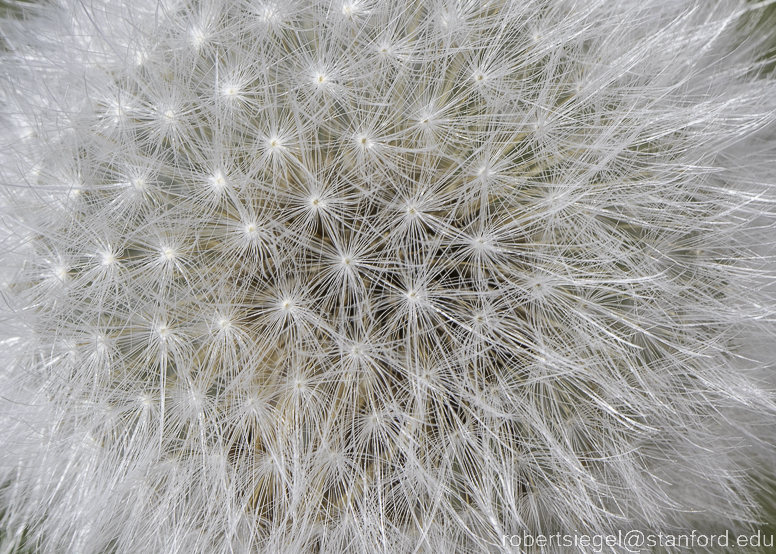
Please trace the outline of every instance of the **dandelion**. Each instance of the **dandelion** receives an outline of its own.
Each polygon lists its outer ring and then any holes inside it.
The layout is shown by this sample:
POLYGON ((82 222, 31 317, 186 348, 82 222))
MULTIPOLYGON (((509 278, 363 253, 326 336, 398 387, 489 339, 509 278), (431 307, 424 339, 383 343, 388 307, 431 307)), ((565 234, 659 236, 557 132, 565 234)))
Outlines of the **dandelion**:
POLYGON ((750 530, 767 518, 755 487, 772 481, 760 460, 774 455, 773 336, 774 117, 773 14, 767 1, 440 0, 331 1, 165 0, 11 3, 0 23, 0 170, 3 244, 0 394, 0 546, 2 552, 383 552, 514 552, 505 535, 750 530))

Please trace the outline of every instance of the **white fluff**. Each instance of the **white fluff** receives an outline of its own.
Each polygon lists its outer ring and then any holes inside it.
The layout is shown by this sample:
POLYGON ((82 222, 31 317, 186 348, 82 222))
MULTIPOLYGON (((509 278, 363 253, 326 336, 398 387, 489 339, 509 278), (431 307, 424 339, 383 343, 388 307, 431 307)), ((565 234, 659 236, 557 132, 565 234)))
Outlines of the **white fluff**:
POLYGON ((765 345, 774 342, 773 246, 776 86, 772 71, 773 21, 764 2, 685 0, 347 0, 62 1, 37 5, 15 2, 0 24, 0 102, 3 264, 0 389, 0 550, 79 553, 406 552, 509 552, 503 534, 742 528, 763 519, 748 483, 759 474, 748 453, 773 454, 760 430, 775 420, 765 345))

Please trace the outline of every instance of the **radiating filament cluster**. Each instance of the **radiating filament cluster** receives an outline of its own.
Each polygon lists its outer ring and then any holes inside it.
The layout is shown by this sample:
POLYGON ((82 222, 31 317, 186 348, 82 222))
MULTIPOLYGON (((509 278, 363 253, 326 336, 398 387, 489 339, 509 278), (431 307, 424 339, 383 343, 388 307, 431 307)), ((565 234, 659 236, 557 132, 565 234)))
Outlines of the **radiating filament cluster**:
MULTIPOLYGON (((46 413, 37 426, 52 442, 22 471, 39 471, 67 484, 38 487, 29 477, 1 492, 13 503, 34 488, 41 497, 28 516, 6 515, 53 552, 77 535, 80 551, 251 552, 497 552, 502 534, 590 529, 608 533, 618 525, 681 525, 686 515, 710 504, 677 493, 686 475, 714 475, 707 489, 733 522, 746 517, 732 461, 705 446, 727 443, 713 430, 751 384, 733 362, 741 329, 758 318, 754 269, 744 245, 745 223, 763 215, 770 191, 762 180, 719 162, 730 132, 743 121, 753 129, 771 119, 770 80, 739 89, 752 53, 722 32, 733 8, 718 5, 694 12, 693 3, 627 2, 615 10, 600 2, 478 0, 297 2, 183 1, 165 5, 139 42, 116 43, 129 57, 85 53, 60 72, 83 77, 88 97, 73 112, 72 134, 55 128, 39 138, 44 160, 26 196, 29 260, 12 286, 18 302, 31 314, 28 347, 17 356, 25 376, 14 381, 46 413), (65 448, 66 438, 89 434, 89 446, 65 448), (50 511, 61 511, 59 525, 44 524, 50 511), (109 510, 89 510, 94 497, 109 510), (87 465, 95 479, 77 479, 87 465), (68 185, 78 175, 78 195, 68 185)), ((764 395, 751 394, 742 404, 771 410, 764 395)))

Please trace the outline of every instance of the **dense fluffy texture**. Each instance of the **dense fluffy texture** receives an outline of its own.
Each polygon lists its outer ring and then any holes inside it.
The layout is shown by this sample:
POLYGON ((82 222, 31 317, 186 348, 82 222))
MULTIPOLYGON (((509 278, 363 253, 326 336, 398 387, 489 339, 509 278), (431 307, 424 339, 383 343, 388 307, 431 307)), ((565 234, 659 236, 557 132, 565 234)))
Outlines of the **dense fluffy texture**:
POLYGON ((542 0, 171 1, 65 0, 59 5, 14 4, 2 22, 0 84, 4 279, 0 382, 0 515, 6 548, 75 553, 410 552, 509 552, 503 534, 743 528, 758 517, 749 482, 758 475, 746 454, 771 455, 760 430, 775 420, 766 362, 774 336, 771 250, 776 159, 772 132, 776 91, 767 56, 774 37, 763 2, 542 0))

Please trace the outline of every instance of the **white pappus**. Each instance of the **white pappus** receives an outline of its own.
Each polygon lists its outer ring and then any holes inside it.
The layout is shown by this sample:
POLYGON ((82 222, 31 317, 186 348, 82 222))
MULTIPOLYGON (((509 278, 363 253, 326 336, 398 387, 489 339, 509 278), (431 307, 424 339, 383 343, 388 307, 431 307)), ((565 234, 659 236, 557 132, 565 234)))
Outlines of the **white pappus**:
POLYGON ((773 280, 776 85, 772 2, 702 0, 136 0, 4 0, 0 5, 0 228, 3 260, 0 325, 0 552, 147 553, 468 553, 517 551, 503 537, 524 534, 753 530, 768 517, 768 457, 774 455, 773 280))

